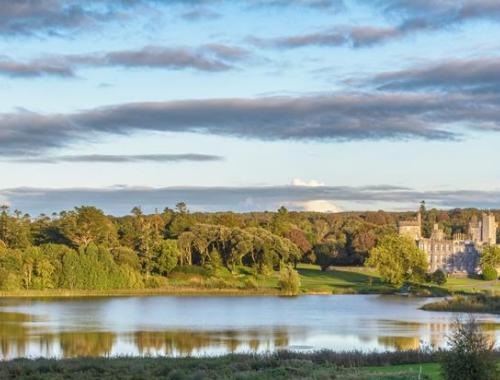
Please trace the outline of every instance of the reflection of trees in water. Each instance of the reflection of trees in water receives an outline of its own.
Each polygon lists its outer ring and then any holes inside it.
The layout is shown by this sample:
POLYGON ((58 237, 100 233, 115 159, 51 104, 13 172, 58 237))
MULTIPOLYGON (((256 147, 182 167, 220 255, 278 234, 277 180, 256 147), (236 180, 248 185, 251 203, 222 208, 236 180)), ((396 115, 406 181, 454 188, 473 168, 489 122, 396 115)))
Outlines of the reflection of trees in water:
POLYGON ((57 335, 64 357, 91 356, 109 356, 116 340, 116 334, 108 332, 65 332, 57 335))
MULTIPOLYGON (((451 324, 449 321, 440 323, 435 322, 427 323, 422 323, 402 321, 396 321, 382 320, 379 327, 381 331, 403 332, 409 334, 415 334, 415 336, 382 336, 378 338, 378 342, 386 348, 392 348, 400 350, 409 349, 419 349, 422 338, 428 336, 430 346, 436 348, 445 346, 447 338, 451 328, 451 324)), ((491 342, 495 341, 496 332, 499 328, 499 324, 494 322, 482 322, 481 327, 491 342)))
POLYGON ((420 337, 391 336, 382 336, 377 338, 378 343, 382 345, 386 348, 393 348, 397 350, 415 350, 420 348, 420 337))
POLYGON ((24 323, 33 321, 33 317, 31 315, 27 314, 11 312, 0 312, 0 351, 3 359, 14 353, 17 356, 25 356, 26 350, 29 343, 28 329, 24 323))
MULTIPOLYGON (((161 353, 168 355, 176 355, 187 356, 203 350, 218 349, 232 353, 238 350, 256 352, 260 350, 271 350, 275 348, 285 347, 289 345, 289 332, 285 329, 276 329, 274 330, 256 330, 190 331, 186 330, 172 331, 142 331, 121 336, 124 340, 134 344, 141 355, 161 353)), ((19 357, 34 355, 50 356, 57 352, 63 357, 94 356, 109 356, 120 335, 110 332, 98 332, 80 331, 53 333, 34 333, 24 322, 32 321, 26 315, 10 313, 8 317, 4 315, 0 322, 0 346, 2 358, 19 357)))
POLYGON ((244 346, 246 350, 256 352, 263 346, 269 349, 288 346, 289 342, 288 333, 284 328, 263 333, 263 332, 255 330, 244 331, 234 330, 212 331, 188 331, 182 330, 163 332, 155 332, 143 331, 134 333, 134 341, 140 354, 153 354, 157 352, 163 352, 167 355, 177 355, 186 356, 191 355, 198 351, 201 351, 213 348, 221 348, 227 352, 234 353, 244 346))

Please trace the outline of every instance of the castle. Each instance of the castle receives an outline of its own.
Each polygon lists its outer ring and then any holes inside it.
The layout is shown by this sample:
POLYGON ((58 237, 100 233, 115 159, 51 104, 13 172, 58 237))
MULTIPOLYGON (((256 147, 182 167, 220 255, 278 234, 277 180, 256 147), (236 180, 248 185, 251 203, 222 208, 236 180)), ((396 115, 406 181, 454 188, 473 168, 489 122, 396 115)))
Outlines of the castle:
POLYGON ((435 224, 430 238, 424 238, 422 235, 422 219, 420 211, 416 219, 412 220, 402 221, 398 222, 398 231, 400 235, 407 236, 414 240, 420 249, 427 253, 430 272, 440 269, 448 273, 465 273, 469 274, 478 272, 480 253, 483 246, 496 244, 497 225, 494 215, 487 213, 483 213, 481 219, 473 218, 469 223, 468 234, 459 233, 454 235, 452 239, 447 239, 444 231, 439 228, 438 224, 435 224))

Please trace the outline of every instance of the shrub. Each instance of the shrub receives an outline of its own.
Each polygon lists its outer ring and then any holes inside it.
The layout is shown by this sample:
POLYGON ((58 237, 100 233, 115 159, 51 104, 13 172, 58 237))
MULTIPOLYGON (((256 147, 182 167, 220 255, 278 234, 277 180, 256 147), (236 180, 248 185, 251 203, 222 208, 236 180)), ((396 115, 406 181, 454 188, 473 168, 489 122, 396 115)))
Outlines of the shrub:
POLYGON ((487 380, 493 380, 498 379, 499 372, 496 367, 496 360, 494 354, 494 342, 491 342, 483 333, 479 325, 471 315, 468 320, 464 322, 457 320, 453 327, 453 331, 448 340, 448 344, 451 350, 443 352, 442 357, 442 367, 443 377, 447 380, 474 380, 478 379, 487 380))
POLYGON ((290 296, 294 296, 298 294, 300 289, 300 277, 297 271, 290 266, 285 266, 280 272, 279 287, 283 295, 290 296))
POLYGON ((488 265, 486 266, 485 266, 482 272, 482 279, 488 281, 496 280, 498 278, 498 274, 496 270, 493 266, 488 265))
POLYGON ((255 278, 254 277, 250 277, 245 280, 244 285, 245 289, 256 289, 258 288, 258 284, 255 278))
POLYGON ((167 285, 167 281, 165 277, 157 276, 150 276, 146 279, 145 284, 147 288, 161 288, 166 286, 167 285))
POLYGON ((436 270, 436 271, 431 274, 431 281, 439 285, 444 285, 447 281, 447 274, 443 271, 439 269, 436 270))
POLYGON ((207 264, 207 266, 213 270, 216 270, 223 267, 223 262, 222 258, 220 254, 216 249, 212 249, 212 250, 209 255, 209 260, 207 264))

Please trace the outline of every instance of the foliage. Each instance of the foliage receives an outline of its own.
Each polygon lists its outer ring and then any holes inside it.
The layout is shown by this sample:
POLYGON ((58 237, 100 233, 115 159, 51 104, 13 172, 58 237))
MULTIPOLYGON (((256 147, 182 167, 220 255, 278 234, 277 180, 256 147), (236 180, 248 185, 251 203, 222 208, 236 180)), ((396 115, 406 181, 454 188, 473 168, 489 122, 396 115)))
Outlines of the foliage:
POLYGON ((481 253, 480 264, 483 269, 483 270, 487 267, 491 267, 495 268, 499 266, 500 264, 500 247, 493 245, 489 245, 485 247, 484 247, 481 253))
POLYGON ((297 271, 290 266, 286 266, 280 271, 279 288, 283 295, 289 296, 293 296, 298 295, 300 288, 300 277, 297 271))
POLYGON ((498 274, 495 268, 496 267, 494 267, 490 265, 485 265, 483 268, 481 277, 482 277, 483 280, 490 281, 495 280, 498 278, 498 274))
POLYGON ((339 256, 338 243, 322 243, 324 244, 319 244, 314 247, 315 260, 315 264, 319 265, 322 271, 326 270, 335 263, 335 259, 339 256))
MULTIPOLYGON (((410 213, 370 212, 324 213, 291 211, 282 206, 277 212, 259 212, 243 213, 221 212, 213 213, 191 212, 185 203, 179 202, 174 209, 166 208, 160 213, 146 214, 137 206, 128 215, 120 217, 107 216, 103 211, 91 206, 83 206, 67 211, 34 217, 5 206, 0 207, 0 288, 12 290, 77 289, 104 289, 111 286, 142 287, 146 279, 153 276, 165 276, 178 271, 178 266, 193 266, 206 268, 211 276, 223 269, 235 276, 241 266, 246 266, 258 275, 264 275, 268 286, 274 289, 277 279, 270 275, 284 266, 302 263, 318 263, 323 270, 331 266, 355 266, 363 264, 370 253, 380 250, 382 238, 396 231, 397 222, 408 217, 410 213), (109 276, 109 280, 97 280, 94 276, 109 276)), ((465 232, 470 218, 481 216, 480 211, 475 209, 458 209, 447 211, 425 209, 423 214, 426 224, 440 223, 448 233, 465 232)), ((414 271, 416 263, 396 257, 393 261, 402 265, 402 270, 389 269, 384 277, 394 283, 417 279, 420 270, 414 271)), ((485 264, 498 265, 499 248, 491 246, 484 249, 481 261, 485 264)), ((346 284, 345 292, 351 291, 351 286, 346 284)), ((369 283, 364 288, 368 291, 373 284, 369 283)), ((242 278, 237 286, 245 286, 242 278)), ((495 216, 500 220, 500 211, 495 216)))
POLYGON ((500 373, 496 367, 496 362, 494 354, 494 344, 481 330, 480 326, 471 315, 465 322, 458 320, 455 322, 452 334, 448 337, 448 343, 451 350, 443 354, 442 363, 443 375, 446 380, 494 380, 499 378, 500 373))
POLYGON ((311 353, 280 351, 270 354, 234 354, 222 356, 197 358, 189 357, 184 358, 152 357, 135 358, 131 357, 99 358, 83 357, 71 359, 18 359, 10 361, 0 362, 0 379, 105 379, 153 379, 157 378, 174 379, 246 379, 250 380, 301 379, 344 379, 349 380, 390 379, 429 379, 426 373, 430 373, 435 370, 435 354, 419 351, 363 353, 359 352, 336 352, 325 350, 311 353), (403 366, 391 367, 403 364, 419 364, 411 368, 403 366))
POLYGON ((489 313, 500 314, 500 296, 481 294, 475 294, 477 295, 465 296, 457 296, 436 302, 430 303, 423 306, 422 309, 432 311, 462 312, 473 313, 489 313))
POLYGON ((400 286, 406 281, 417 281, 422 279, 428 265, 425 253, 418 248, 412 239, 394 234, 388 234, 383 237, 372 251, 366 265, 376 268, 384 280, 392 284, 400 286))
POLYGON ((431 281, 439 285, 443 285, 446 283, 447 279, 447 274, 443 271, 441 269, 437 269, 436 271, 431 274, 431 281))
POLYGON ((166 275, 170 273, 177 266, 179 254, 179 251, 176 240, 162 240, 155 248, 155 268, 157 272, 161 275, 166 275))

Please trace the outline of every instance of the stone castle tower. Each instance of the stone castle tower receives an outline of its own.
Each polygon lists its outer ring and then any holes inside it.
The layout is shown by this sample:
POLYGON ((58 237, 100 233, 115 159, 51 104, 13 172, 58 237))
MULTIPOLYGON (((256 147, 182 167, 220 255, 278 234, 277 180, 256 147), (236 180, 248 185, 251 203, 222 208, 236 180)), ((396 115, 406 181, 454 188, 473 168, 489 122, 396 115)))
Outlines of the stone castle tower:
POLYGON ((497 240, 497 230, 498 224, 496 223, 494 215, 490 213, 482 213, 482 221, 481 240, 483 244, 487 244, 492 245, 496 244, 497 240))
POLYGON ((475 217, 472 218, 469 224, 469 238, 474 242, 480 244, 494 245, 497 241, 497 231, 498 225, 493 214, 485 212, 483 212, 480 221, 475 217))
POLYGON ((422 232, 422 217, 420 212, 417 213, 417 218, 412 220, 403 221, 399 221, 398 226, 398 231, 400 235, 406 236, 411 238, 417 241, 422 238, 421 230, 422 232))
POLYGON ((473 217, 469 223, 469 229, 468 234, 455 234, 452 239, 448 239, 442 229, 440 229, 438 224, 435 224, 430 238, 424 238, 422 235, 422 217, 419 211, 416 219, 401 221, 398 224, 398 231, 400 235, 406 236, 416 241, 417 246, 428 254, 429 270, 433 271, 440 269, 450 273, 456 272, 477 273, 478 269, 480 253, 485 245, 495 245, 498 225, 493 214, 484 212, 481 218, 473 217))

